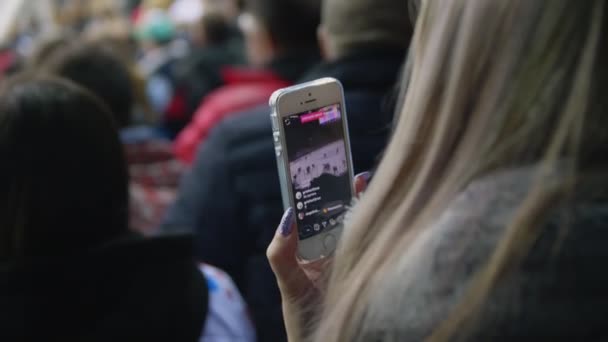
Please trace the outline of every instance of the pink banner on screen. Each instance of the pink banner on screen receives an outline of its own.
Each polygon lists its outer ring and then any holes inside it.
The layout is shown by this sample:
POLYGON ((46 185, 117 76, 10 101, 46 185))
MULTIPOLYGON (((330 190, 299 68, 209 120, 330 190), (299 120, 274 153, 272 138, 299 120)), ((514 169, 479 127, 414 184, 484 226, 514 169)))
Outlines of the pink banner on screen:
POLYGON ((339 120, 341 115, 339 108, 336 104, 332 106, 328 106, 318 111, 303 115, 300 117, 302 125, 303 124, 319 120, 319 124, 324 125, 331 122, 339 120))
POLYGON ((301 123, 303 124, 311 122, 317 120, 321 119, 325 114, 322 112, 315 112, 313 113, 312 113, 304 115, 301 116, 301 123))

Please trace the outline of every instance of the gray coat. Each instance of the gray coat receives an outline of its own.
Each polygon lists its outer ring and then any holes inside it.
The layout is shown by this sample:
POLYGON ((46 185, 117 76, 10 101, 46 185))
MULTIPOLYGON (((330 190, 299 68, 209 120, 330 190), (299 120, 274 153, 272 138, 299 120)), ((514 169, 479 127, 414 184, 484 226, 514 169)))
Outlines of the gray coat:
MULTIPOLYGON (((521 267, 515 272, 506 277, 492 293, 482 310, 472 332, 461 331, 464 340, 538 341, 543 340, 593 341, 608 340, 608 330, 604 327, 608 320, 608 279, 606 263, 608 259, 608 203, 604 197, 592 201, 575 199, 573 203, 556 208, 551 214, 546 227, 521 267)), ((532 184, 533 169, 518 169, 495 174, 473 183, 455 199, 441 217, 428 229, 424 231, 410 248, 405 252, 396 272, 387 276, 386 282, 375 290, 370 309, 358 340, 363 341, 422 341, 451 313, 473 276, 491 255, 511 218, 532 184)), ((580 189, 585 198, 595 189, 580 189)))

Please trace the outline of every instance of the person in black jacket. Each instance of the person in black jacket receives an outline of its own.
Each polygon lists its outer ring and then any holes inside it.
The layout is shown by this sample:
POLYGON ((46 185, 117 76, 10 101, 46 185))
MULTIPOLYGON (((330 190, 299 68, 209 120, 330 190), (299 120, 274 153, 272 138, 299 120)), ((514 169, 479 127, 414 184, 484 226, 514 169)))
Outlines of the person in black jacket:
POLYGON ((149 239, 144 239, 128 231, 128 173, 117 131, 117 124, 107 107, 97 98, 70 81, 49 77, 22 76, 5 84, 0 93, 0 252, 0 341, 196 341, 210 334, 209 329, 217 331, 216 309, 207 299, 217 295, 207 285, 209 279, 193 258, 191 236, 178 235, 149 239))
MULTIPOLYGON (((226 119, 217 127, 199 151, 193 170, 183 178, 176 203, 170 209, 162 227, 163 231, 191 230, 195 231, 197 256, 202 260, 221 265, 236 281, 251 308, 261 341, 280 341, 285 339, 284 335, 279 294, 274 277, 266 259, 265 251, 274 234, 274 229, 283 212, 268 106, 258 108, 226 119)), ((407 3, 399 0, 361 0, 351 1, 329 0, 324 2, 321 44, 326 61, 310 72, 301 82, 323 77, 335 77, 344 85, 351 143, 355 172, 372 170, 388 139, 392 122, 394 92, 412 31, 407 3)))
POLYGON ((192 50, 190 54, 178 62, 175 67, 176 77, 176 89, 173 101, 183 101, 183 108, 172 108, 171 115, 184 117, 182 125, 186 124, 201 102, 207 95, 224 84, 221 73, 223 68, 229 66, 242 65, 246 64, 243 37, 237 27, 221 14, 212 12, 204 15, 200 20, 191 30, 192 50))

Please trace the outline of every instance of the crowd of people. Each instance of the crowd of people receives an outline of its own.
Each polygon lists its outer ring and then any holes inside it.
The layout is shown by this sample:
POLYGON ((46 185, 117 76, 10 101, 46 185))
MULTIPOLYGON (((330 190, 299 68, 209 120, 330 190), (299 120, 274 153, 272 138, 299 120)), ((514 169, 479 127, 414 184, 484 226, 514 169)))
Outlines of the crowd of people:
POLYGON ((172 0, 107 1, 84 14, 81 1, 59 1, 60 31, 47 34, 27 29, 0 43, 0 249, 0 341, 60 340, 65 341, 440 341, 605 340, 608 278, 600 270, 608 255, 604 244, 608 239, 608 100, 604 93, 608 78, 608 5, 604 1, 536 0, 172 0), (343 84, 357 196, 347 216, 343 236, 334 255, 314 262, 299 260, 293 208, 284 212, 270 120, 269 96, 279 88, 324 77, 334 77, 343 84))

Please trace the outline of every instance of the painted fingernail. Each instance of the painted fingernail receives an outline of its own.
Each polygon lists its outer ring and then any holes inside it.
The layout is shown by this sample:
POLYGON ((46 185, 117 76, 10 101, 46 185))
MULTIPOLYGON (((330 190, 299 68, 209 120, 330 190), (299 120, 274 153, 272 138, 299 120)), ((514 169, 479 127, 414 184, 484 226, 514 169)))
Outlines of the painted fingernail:
POLYGON ((371 172, 368 171, 360 173, 354 177, 357 179, 361 178, 367 182, 370 180, 372 175, 371 172))
POLYGON ((292 208, 288 208, 284 214, 283 217, 279 226, 279 230, 281 234, 285 237, 289 236, 291 234, 292 228, 294 224, 294 211, 292 208))

